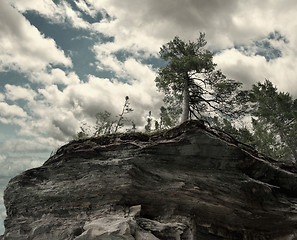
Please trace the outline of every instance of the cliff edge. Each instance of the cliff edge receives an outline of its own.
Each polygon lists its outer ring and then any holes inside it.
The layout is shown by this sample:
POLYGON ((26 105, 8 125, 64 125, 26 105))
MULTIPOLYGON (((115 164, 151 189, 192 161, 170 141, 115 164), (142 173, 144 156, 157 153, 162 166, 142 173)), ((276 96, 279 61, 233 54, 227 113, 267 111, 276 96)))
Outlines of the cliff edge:
POLYGON ((5 190, 4 198, 8 216, 5 221, 5 233, 1 238, 5 240, 58 240, 62 239, 85 240, 135 240, 202 240, 235 239, 233 240, 297 239, 297 171, 296 167, 279 163, 260 155, 252 148, 241 143, 225 133, 205 127, 202 121, 188 121, 173 129, 150 135, 138 133, 120 134, 74 141, 62 147, 40 167, 26 171, 12 179, 5 190))

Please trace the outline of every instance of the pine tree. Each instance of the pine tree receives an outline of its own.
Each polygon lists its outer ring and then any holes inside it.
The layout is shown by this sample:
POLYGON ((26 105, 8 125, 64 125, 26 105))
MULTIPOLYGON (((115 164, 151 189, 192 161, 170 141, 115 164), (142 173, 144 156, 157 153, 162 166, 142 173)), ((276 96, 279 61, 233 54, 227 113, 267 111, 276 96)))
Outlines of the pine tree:
POLYGON ((266 79, 264 83, 259 83, 253 86, 251 93, 251 100, 254 105, 251 113, 255 118, 253 119, 254 133, 255 137, 259 139, 258 144, 260 148, 264 148, 266 152, 270 152, 270 155, 276 156, 280 159, 288 161, 290 159, 296 162, 297 160, 297 140, 296 136, 297 132, 297 100, 293 100, 291 95, 288 93, 278 92, 276 87, 268 80, 266 79))
POLYGON ((246 94, 242 91, 240 91, 241 83, 226 78, 221 71, 215 69, 216 65, 213 62, 213 54, 205 48, 206 42, 204 33, 200 33, 200 35, 196 42, 190 42, 187 43, 176 37, 171 41, 161 47, 160 52, 161 58, 168 62, 166 66, 158 70, 158 74, 155 80, 159 90, 165 93, 164 101, 166 105, 171 107, 176 113, 181 114, 181 122, 191 118, 201 118, 206 115, 211 111, 231 117, 237 117, 243 112, 244 106, 240 103, 244 103, 246 94))

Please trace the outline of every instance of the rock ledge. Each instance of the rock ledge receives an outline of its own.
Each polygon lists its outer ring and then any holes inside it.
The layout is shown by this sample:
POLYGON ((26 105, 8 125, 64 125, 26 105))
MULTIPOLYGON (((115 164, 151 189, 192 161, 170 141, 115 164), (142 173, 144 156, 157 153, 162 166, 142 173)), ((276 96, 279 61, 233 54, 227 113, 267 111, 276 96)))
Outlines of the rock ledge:
POLYGON ((119 239, 134 240, 191 240, 200 239, 211 240, 224 239, 245 240, 297 239, 297 171, 295 166, 279 163, 258 153, 252 148, 237 141, 227 134, 217 130, 207 128, 202 121, 188 121, 174 129, 150 135, 138 133, 120 134, 71 142, 58 150, 56 154, 46 161, 43 166, 26 171, 12 179, 6 188, 4 197, 7 214, 5 222, 5 233, 0 239, 7 240, 42 240, 46 239, 101 240, 119 239))

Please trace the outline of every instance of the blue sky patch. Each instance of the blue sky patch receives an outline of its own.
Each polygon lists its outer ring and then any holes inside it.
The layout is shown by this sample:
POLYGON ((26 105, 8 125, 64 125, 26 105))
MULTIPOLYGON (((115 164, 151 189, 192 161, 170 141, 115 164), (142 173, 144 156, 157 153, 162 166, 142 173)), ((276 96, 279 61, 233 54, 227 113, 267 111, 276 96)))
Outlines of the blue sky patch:
POLYGON ((275 46, 274 42, 280 42, 285 45, 288 44, 288 40, 278 32, 276 31, 272 33, 271 33, 266 37, 265 38, 254 41, 251 45, 236 45, 235 48, 247 55, 256 55, 265 57, 266 61, 268 62, 275 59, 283 57, 282 56, 282 50, 275 46))

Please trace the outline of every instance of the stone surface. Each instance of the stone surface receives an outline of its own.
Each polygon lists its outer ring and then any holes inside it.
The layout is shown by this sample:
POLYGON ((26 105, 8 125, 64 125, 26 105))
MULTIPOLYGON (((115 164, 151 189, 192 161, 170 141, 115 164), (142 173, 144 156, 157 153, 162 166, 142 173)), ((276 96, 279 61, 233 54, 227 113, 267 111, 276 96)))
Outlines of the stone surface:
POLYGON ((5 233, 2 240, 26 240, 62 239, 85 240, 89 239, 112 240, 200 240, 235 239, 233 240, 297 239, 297 167, 278 163, 259 154, 250 147, 238 142, 230 136, 217 130, 206 128, 201 121, 188 121, 180 126, 165 132, 148 135, 138 133, 120 134, 85 140, 74 141, 62 147, 41 167, 29 170, 13 178, 8 185, 4 197, 7 214, 5 222, 5 233))

